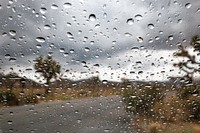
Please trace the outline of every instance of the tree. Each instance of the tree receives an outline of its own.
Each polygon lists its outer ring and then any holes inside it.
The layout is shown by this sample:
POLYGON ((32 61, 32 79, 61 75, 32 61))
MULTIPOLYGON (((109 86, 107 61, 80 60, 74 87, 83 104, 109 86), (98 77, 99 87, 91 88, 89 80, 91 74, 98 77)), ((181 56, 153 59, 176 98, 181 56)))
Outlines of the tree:
POLYGON ((53 59, 52 56, 48 56, 44 57, 40 56, 36 58, 34 67, 36 70, 36 72, 40 73, 42 77, 44 77, 46 80, 47 87, 45 93, 46 94, 48 94, 50 90, 50 80, 54 78, 57 78, 60 73, 61 68, 60 64, 53 59))
POLYGON ((198 35, 194 36, 193 36, 190 42, 190 46, 191 46, 193 50, 193 54, 189 52, 189 50, 181 44, 180 46, 179 44, 179 49, 174 55, 177 57, 183 57, 183 60, 173 65, 180 68, 180 70, 184 71, 185 73, 184 78, 187 82, 185 83, 192 83, 194 74, 199 73, 200 71, 200 59, 199 61, 200 53, 200 39, 198 35))
POLYGON ((4 75, 4 83, 6 87, 7 88, 8 88, 10 93, 12 93, 14 88, 16 84, 18 79, 20 79, 20 78, 17 73, 11 72, 6 75, 4 75))

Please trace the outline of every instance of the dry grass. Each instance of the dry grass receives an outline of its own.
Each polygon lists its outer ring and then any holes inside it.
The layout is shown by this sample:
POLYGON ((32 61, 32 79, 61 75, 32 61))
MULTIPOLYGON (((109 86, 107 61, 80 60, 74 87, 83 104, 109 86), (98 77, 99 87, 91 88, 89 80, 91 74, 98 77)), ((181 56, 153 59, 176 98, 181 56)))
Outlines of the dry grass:
MULTIPOLYGON (((19 101, 19 105, 21 105, 31 103, 37 103, 50 101, 59 100, 67 100, 81 98, 94 97, 105 96, 116 95, 120 95, 121 93, 122 92, 118 89, 115 89, 111 87, 109 87, 98 89, 99 88, 93 89, 86 88, 84 89, 76 88, 76 86, 72 87, 74 88, 55 88, 57 87, 52 88, 50 93, 47 95, 45 95, 45 87, 35 88, 26 88, 22 90, 21 88, 17 87, 13 88, 12 93, 16 95, 16 96, 19 101)), ((4 93, 9 92, 9 89, 1 87, 0 89, 0 93, 4 93)), ((2 106, 1 102, 0 104, 0 108, 2 106)))
POLYGON ((133 126, 137 131, 139 133, 200 133, 200 124, 196 124, 187 122, 180 121, 174 122, 166 122, 156 121, 153 119, 149 117, 139 116, 136 120, 135 118, 133 122, 132 120, 133 126))

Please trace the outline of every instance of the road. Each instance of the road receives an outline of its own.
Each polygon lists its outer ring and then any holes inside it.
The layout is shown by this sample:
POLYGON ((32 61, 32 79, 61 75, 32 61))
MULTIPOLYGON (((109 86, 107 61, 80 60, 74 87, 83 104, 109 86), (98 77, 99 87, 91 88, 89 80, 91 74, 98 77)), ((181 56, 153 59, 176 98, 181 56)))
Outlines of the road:
POLYGON ((130 121, 129 118, 124 109, 123 102, 121 101, 121 97, 117 96, 112 96, 108 97, 89 98, 72 100, 64 101, 58 101, 45 103, 34 105, 30 105, 14 107, 5 107, 0 109, 0 133, 8 133, 12 132, 23 133, 83 133, 131 133, 132 131, 129 125, 130 121))

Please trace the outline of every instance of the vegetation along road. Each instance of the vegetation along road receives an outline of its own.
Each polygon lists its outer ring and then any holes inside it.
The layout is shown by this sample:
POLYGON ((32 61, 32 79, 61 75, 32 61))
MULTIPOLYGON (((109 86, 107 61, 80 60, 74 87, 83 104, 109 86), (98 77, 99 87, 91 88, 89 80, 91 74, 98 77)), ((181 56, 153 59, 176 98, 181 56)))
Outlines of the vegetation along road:
POLYGON ((30 132, 39 133, 99 133, 131 133, 132 131, 129 125, 130 121, 128 116, 124 108, 122 100, 121 102, 121 97, 117 96, 110 96, 108 97, 89 98, 63 101, 58 101, 38 104, 36 105, 31 105, 11 107, 4 107, 0 109, 0 132, 4 133, 13 132, 26 133, 30 132))

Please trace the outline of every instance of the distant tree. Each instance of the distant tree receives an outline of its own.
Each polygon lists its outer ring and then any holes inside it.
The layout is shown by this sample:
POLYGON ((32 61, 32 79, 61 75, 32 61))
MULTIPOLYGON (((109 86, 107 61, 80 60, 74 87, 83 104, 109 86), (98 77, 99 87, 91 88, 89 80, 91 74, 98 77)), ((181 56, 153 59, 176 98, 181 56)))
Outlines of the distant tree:
POLYGON ((91 78, 92 84, 94 88, 95 89, 99 89, 99 85, 100 81, 99 76, 94 76, 92 77, 91 78))
POLYGON ((17 81, 17 79, 19 79, 20 78, 17 73, 11 72, 6 75, 4 75, 4 84, 9 91, 11 94, 17 81))
POLYGON ((199 61, 200 55, 200 39, 198 35, 194 36, 193 36, 190 42, 190 46, 191 46, 193 50, 193 54, 181 44, 180 46, 179 44, 179 49, 174 55, 177 57, 183 57, 183 60, 179 62, 174 64, 174 66, 179 67, 184 73, 185 71, 184 80, 188 82, 185 83, 192 83, 194 74, 199 73, 200 71, 200 59, 199 61))
POLYGON ((48 56, 44 57, 40 56, 41 57, 37 57, 35 61, 34 67, 36 71, 37 72, 41 74, 41 76, 45 78, 46 79, 46 83, 48 87, 46 89, 45 94, 48 94, 50 90, 50 80, 54 78, 57 78, 60 73, 61 68, 60 64, 53 59, 52 56, 48 56))

